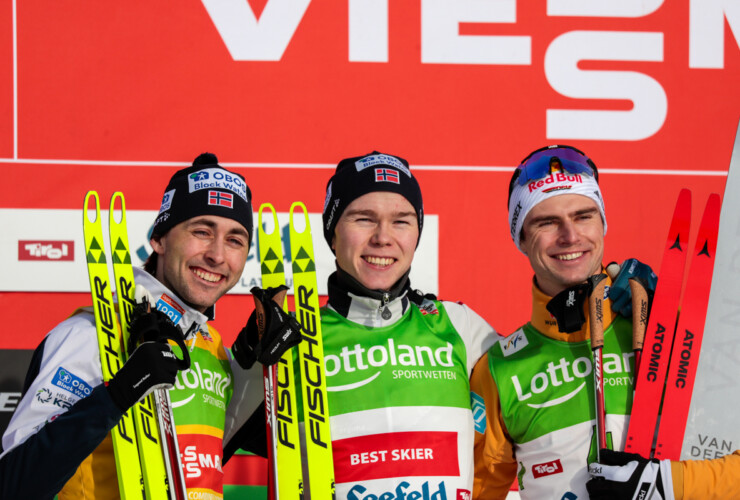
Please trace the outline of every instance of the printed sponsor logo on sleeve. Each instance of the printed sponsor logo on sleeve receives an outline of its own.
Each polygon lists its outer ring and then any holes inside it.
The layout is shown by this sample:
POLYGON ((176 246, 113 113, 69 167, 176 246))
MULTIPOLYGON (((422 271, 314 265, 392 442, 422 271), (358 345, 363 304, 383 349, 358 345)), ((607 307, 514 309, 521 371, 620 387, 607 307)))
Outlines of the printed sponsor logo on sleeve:
POLYGON ((562 473, 563 469, 560 460, 556 458, 556 460, 540 464, 536 464, 532 466, 532 471, 534 478, 538 478, 552 475, 562 473))
POLYGON ((38 390, 36 394, 36 398, 39 402, 43 403, 47 403, 51 401, 52 397, 51 391, 47 388, 42 388, 38 390))
POLYGON ((483 434, 485 433, 486 425, 486 412, 484 399, 476 393, 471 391, 471 407, 473 415, 474 424, 476 432, 483 434))
POLYGON ((176 325, 178 324, 185 311, 174 299, 165 294, 163 294, 157 302, 156 305, 156 309, 164 314, 176 325))
POLYGON ((399 478, 425 476, 459 476, 459 468, 457 446, 457 432, 429 431, 427 432, 402 432, 362 436, 337 440, 333 442, 333 447, 336 482, 343 483, 388 478, 399 478))
POLYGON ((52 379, 52 384, 66 391, 71 393, 80 398, 86 397, 91 393, 92 389, 85 381, 60 366, 52 379))
POLYGON ((74 240, 57 241, 51 240, 18 240, 18 261, 74 261, 74 240))
POLYGON ((509 356, 519 351, 528 345, 528 341, 523 331, 519 331, 500 340, 499 341, 500 345, 504 356, 509 356))

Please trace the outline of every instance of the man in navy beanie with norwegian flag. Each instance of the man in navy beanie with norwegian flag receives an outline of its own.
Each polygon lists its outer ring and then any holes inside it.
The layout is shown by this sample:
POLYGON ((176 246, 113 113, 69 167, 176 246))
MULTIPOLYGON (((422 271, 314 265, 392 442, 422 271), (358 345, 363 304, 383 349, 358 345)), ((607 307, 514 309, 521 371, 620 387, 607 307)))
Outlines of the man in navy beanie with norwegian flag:
POLYGON ((108 382, 103 383, 95 320, 90 307, 79 309, 52 330, 35 351, 24 385, 24 395, 3 437, 0 459, 0 498, 45 498, 106 499, 119 498, 117 469, 109 432, 129 409, 155 389, 169 387, 179 447, 174 453, 181 456, 188 497, 223 499, 223 463, 240 447, 265 456, 265 429, 261 372, 254 363, 275 364, 286 349, 300 341, 299 325, 271 300, 280 290, 251 290, 265 312, 258 328, 254 312, 238 336, 231 352, 223 345, 220 334, 207 323, 213 318, 215 303, 241 279, 253 231, 251 193, 243 176, 219 166, 216 156, 206 152, 196 158, 192 165, 174 173, 165 190, 150 241, 154 251, 142 269, 134 269, 137 301, 130 327, 131 336, 130 357, 108 382))

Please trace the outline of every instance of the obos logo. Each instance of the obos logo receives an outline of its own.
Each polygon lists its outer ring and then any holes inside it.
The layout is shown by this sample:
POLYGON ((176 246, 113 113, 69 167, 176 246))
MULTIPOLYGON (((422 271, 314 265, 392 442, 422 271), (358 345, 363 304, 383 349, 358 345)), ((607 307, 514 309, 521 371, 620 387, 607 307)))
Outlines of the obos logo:
POLYGON ((61 388, 71 393, 80 398, 83 398, 87 396, 91 393, 92 389, 85 381, 64 369, 63 367, 59 367, 52 381, 52 384, 61 388))
POLYGON ((244 200, 248 202, 246 186, 242 178, 238 176, 220 168, 208 168, 193 173, 188 176, 189 190, 190 193, 204 189, 222 189, 231 191, 239 196, 244 200))
POLYGON ((176 190, 172 188, 172 190, 165 192, 162 200, 160 209, 160 213, 169 210, 171 207, 172 202, 176 190))

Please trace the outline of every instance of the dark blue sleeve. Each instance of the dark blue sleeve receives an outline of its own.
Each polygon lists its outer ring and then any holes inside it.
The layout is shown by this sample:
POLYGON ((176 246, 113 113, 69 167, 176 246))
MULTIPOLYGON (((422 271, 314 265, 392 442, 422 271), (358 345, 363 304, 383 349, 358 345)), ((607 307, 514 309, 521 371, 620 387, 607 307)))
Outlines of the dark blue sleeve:
POLYGON ((111 399, 105 386, 101 384, 94 389, 89 396, 78 401, 66 412, 46 424, 24 442, 11 450, 0 459, 0 499, 52 499, 71 477, 84 459, 90 455, 122 417, 122 412, 111 399))

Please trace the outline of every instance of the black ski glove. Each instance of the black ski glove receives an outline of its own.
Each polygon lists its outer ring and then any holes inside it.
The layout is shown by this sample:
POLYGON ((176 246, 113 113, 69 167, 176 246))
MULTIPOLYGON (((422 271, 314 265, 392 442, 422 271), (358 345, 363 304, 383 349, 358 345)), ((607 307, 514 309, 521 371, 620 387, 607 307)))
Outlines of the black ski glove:
POLYGON ((173 340, 180 348, 182 359, 178 359, 178 369, 183 370, 189 369, 190 365, 189 351, 184 340, 184 335, 180 327, 174 324, 170 318, 160 311, 151 308, 148 291, 144 287, 136 285, 136 305, 132 312, 129 330, 128 353, 132 354, 140 343, 151 342, 167 343, 167 340, 173 340))
POLYGON ((288 288, 283 285, 275 288, 262 289, 254 286, 250 291, 255 299, 255 309, 250 316, 246 326, 240 331, 235 342, 232 347, 234 357, 242 368, 250 369, 256 360, 266 366, 276 363, 288 349, 298 344, 301 340, 300 323, 281 308, 288 288))
POLYGON ((610 263, 607 267, 607 271, 612 280, 612 284, 609 290, 609 298, 612 303, 612 309, 625 318, 632 318, 632 296, 629 283, 629 279, 636 279, 640 281, 647 292, 648 298, 648 311, 652 304, 652 300, 657 284, 658 277, 647 264, 642 263, 636 259, 628 259, 620 265, 615 262, 610 263))
POLYGON ((600 454, 600 463, 593 463, 589 465, 589 472, 592 478, 585 484, 591 500, 661 500, 666 498, 664 482, 672 481, 669 460, 660 461, 656 459, 649 460, 637 454, 601 449, 600 454))
POLYGON ((180 362, 173 352, 169 344, 149 341, 142 344, 137 348, 126 362, 107 384, 107 388, 111 398, 121 411, 125 411, 156 389, 173 387, 180 362))

